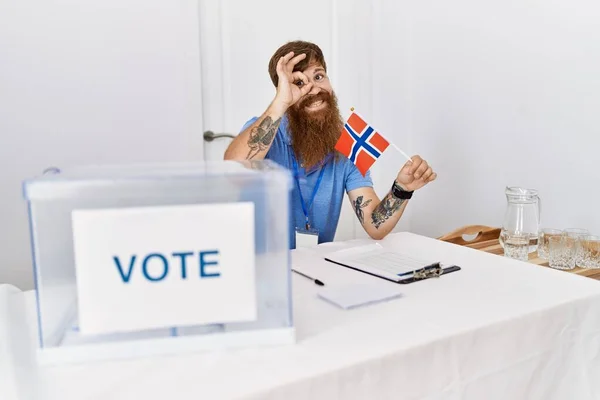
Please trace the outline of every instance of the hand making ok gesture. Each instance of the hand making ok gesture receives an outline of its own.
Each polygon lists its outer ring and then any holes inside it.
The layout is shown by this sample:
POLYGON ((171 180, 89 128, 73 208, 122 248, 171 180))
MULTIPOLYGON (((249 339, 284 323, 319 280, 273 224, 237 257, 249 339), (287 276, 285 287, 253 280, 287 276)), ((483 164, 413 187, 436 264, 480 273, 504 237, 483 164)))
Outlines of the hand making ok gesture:
POLYGON ((274 102, 286 109, 294 104, 311 91, 313 85, 306 76, 306 75, 299 71, 293 71, 297 63, 306 58, 306 54, 301 54, 294 56, 294 52, 291 52, 280 58, 276 66, 276 70, 278 77, 277 93, 274 102))

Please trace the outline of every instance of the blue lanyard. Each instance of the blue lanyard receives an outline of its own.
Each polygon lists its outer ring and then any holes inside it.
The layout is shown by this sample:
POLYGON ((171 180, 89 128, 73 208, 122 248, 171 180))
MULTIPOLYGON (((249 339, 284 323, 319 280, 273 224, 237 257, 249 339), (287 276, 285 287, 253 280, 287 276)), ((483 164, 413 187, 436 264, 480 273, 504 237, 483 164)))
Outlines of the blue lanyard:
POLYGON ((322 165, 320 172, 313 190, 312 195, 308 204, 305 203, 300 186, 299 179, 298 180, 299 172, 297 163, 294 157, 293 161, 294 173, 294 177, 297 188, 299 193, 302 209, 306 219, 306 223, 305 224, 306 230, 310 230, 309 218, 308 214, 311 208, 315 198, 324 174, 325 169, 322 165))

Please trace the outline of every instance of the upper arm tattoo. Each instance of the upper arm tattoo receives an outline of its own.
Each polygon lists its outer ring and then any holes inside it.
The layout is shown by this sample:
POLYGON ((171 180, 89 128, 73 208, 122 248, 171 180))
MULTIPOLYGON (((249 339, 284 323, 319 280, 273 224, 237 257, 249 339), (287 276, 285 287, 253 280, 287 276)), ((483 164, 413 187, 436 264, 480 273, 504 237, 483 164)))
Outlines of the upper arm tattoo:
POLYGON ((375 227, 377 229, 387 220, 398 210, 400 209, 405 200, 396 198, 389 192, 384 198, 377 206, 373 211, 371 215, 372 223, 375 227))
POLYGON ((249 148, 249 152, 246 159, 251 159, 256 156, 259 152, 264 151, 271 143, 277 131, 281 118, 280 118, 273 122, 272 117, 268 116, 262 120, 258 126, 252 129, 247 143, 249 148))
POLYGON ((372 199, 369 199, 363 202, 363 195, 359 196, 352 202, 354 210, 358 218, 362 225, 364 222, 364 213, 362 209, 371 203, 372 199))

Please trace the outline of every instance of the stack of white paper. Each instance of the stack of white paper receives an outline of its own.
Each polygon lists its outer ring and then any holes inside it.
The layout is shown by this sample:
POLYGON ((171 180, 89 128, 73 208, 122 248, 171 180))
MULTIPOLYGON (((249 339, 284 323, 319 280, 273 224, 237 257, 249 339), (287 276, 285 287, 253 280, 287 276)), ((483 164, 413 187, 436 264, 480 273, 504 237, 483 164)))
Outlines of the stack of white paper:
POLYGON ((397 298, 401 296, 400 290, 392 284, 385 284, 387 285, 368 283, 339 286, 326 286, 320 289, 318 293, 319 297, 344 309, 348 309, 380 302, 397 298))

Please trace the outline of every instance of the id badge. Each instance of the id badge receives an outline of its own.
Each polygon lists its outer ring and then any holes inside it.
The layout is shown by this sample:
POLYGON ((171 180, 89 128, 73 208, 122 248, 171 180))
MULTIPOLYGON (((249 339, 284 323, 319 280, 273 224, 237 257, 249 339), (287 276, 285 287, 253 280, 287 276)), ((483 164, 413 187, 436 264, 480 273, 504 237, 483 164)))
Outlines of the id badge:
POLYGON ((304 229, 296 228, 295 236, 296 242, 296 248, 309 247, 316 246, 318 243, 318 231, 314 229, 304 229))

